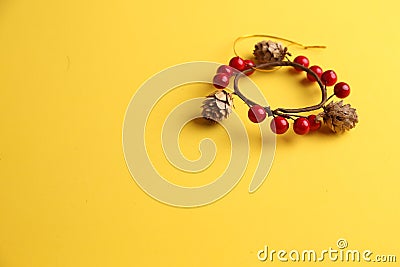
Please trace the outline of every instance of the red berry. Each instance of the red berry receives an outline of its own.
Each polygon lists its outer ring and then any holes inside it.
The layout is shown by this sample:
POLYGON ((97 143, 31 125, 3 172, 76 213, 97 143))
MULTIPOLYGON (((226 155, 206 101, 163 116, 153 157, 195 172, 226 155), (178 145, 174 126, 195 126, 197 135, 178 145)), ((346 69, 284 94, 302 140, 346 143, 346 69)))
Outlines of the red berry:
POLYGON ((245 63, 243 59, 237 56, 238 57, 234 57, 230 60, 229 65, 230 66, 240 71, 243 71, 244 70, 246 66, 245 63))
MULTIPOLYGON (((323 74, 323 69, 316 65, 313 66, 311 66, 310 69, 311 70, 316 74, 317 74, 317 75, 320 79, 322 74, 323 74)), ((307 79, 312 82, 315 82, 316 80, 313 76, 308 73, 307 74, 307 79)))
POLYGON ((285 133, 288 129, 289 128, 289 124, 286 118, 285 118, 281 116, 276 116, 278 117, 274 117, 274 118, 271 122, 270 127, 273 132, 277 134, 281 134, 285 133))
POLYGON ((230 76, 228 74, 224 73, 219 73, 215 75, 213 79, 213 85, 218 89, 223 89, 227 87, 229 83, 229 80, 230 76))
POLYGON ((335 72, 332 70, 327 70, 321 75, 321 79, 324 85, 325 84, 327 86, 331 86, 335 84, 337 80, 337 76, 335 72))
POLYGON ((226 65, 222 65, 217 69, 217 73, 225 73, 229 75, 230 76, 232 76, 234 73, 234 69, 233 71, 232 67, 226 65))
POLYGON ((254 73, 255 69, 254 70, 255 65, 255 63, 251 60, 244 60, 245 65, 245 69, 243 70, 253 69, 253 70, 247 71, 246 74, 248 76, 254 73))
POLYGON ((319 129, 320 129, 321 125, 321 121, 317 120, 317 119, 316 115, 309 115, 308 118, 309 123, 310 127, 310 131, 315 131, 319 129))
MULTIPOLYGON (((303 56, 297 56, 294 60, 294 62, 299 64, 305 67, 308 67, 309 65, 309 61, 307 57, 303 56)), ((302 69, 295 67, 295 70, 299 72, 303 71, 302 69)))
POLYGON ((350 88, 348 84, 344 82, 338 82, 334 87, 334 94, 339 98, 346 98, 350 93, 350 88))
POLYGON ((296 119, 294 123, 293 128, 296 134, 302 135, 307 134, 310 130, 310 123, 307 118, 299 117, 301 118, 296 119))
POLYGON ((248 118, 254 123, 259 123, 263 121, 266 117, 266 112, 264 108, 262 106, 258 105, 255 105, 251 107, 248 112, 248 118))

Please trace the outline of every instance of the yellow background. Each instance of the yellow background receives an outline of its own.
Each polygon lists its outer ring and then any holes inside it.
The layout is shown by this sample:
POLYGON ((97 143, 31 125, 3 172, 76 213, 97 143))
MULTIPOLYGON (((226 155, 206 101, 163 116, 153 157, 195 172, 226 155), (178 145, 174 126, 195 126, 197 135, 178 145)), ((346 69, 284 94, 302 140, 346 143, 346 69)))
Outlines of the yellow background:
MULTIPOLYGON (((398 82, 399 40, 398 28, 399 24, 396 1, 231 1, 89 1, 1 0, 0 7, 0 267, 55 266, 243 266, 285 265, 278 262, 258 262, 256 252, 266 244, 275 249, 326 249, 334 246, 339 237, 347 238, 350 249, 369 249, 378 254, 395 254, 399 257, 399 138, 398 104, 400 95, 398 82), (238 36, 252 33, 272 34, 308 44, 323 44, 329 47, 324 50, 293 50, 294 54, 305 54, 315 64, 336 70, 340 79, 350 83, 353 92, 347 101, 358 109, 360 122, 354 131, 338 136, 321 133, 305 136, 285 135, 278 138, 275 160, 267 180, 255 194, 249 195, 247 189, 256 164, 251 163, 238 186, 224 198, 209 206, 192 209, 175 208, 159 203, 142 192, 130 176, 124 161, 121 138, 124 113, 134 92, 148 77, 169 66, 194 60, 227 62, 232 55, 231 42, 238 36)), ((318 88, 302 82, 303 76, 280 70, 273 74, 257 74, 252 77, 264 92, 272 106, 300 106, 319 101, 318 88)), ((189 157, 196 157, 198 136, 187 136, 184 130, 181 145, 189 157)), ((225 157, 230 148, 223 143, 219 144, 218 157, 225 157)), ((237 111, 245 119, 245 107, 236 100, 237 111)), ((154 154, 152 159, 164 169, 163 157, 154 154)), ((257 154, 257 138, 252 137, 253 153, 257 154)), ((209 175, 195 178, 210 181, 209 175)), ((256 133, 248 123, 249 134, 256 133)), ((296 263, 301 267, 314 263, 296 263)), ((344 267, 352 263, 335 263, 344 267)))

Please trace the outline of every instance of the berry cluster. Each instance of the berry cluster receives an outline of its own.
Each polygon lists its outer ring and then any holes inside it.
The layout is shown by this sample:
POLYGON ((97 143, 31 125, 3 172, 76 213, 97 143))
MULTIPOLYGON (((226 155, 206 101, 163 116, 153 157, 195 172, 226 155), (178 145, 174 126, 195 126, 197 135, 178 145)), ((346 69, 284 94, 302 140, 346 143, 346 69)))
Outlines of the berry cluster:
MULTIPOLYGON (((344 82, 335 83, 337 82, 337 77, 336 73, 332 70, 328 70, 324 72, 323 72, 322 68, 316 65, 312 65, 309 69, 315 73, 321 80, 324 85, 327 86, 331 86, 335 85, 334 88, 334 95, 339 98, 346 98, 350 93, 350 88, 348 84, 344 82)), ((309 61, 307 57, 303 56, 297 56, 294 60, 294 62, 299 64, 307 68, 308 68, 309 64, 309 61)), ((312 82, 316 81, 315 77, 307 73, 307 79, 312 82)), ((299 67, 295 67, 295 71, 301 72, 304 70, 297 68, 299 67)))
MULTIPOLYGON (((310 115, 306 118, 307 117, 300 117, 294 120, 293 129, 296 134, 302 135, 306 134, 311 131, 315 131, 319 129, 320 129, 321 125, 322 124, 320 120, 318 120, 316 115, 310 115)), ((273 132, 277 134, 282 134, 286 132, 288 130, 289 126, 287 119, 281 116, 276 116, 271 122, 270 126, 273 132)))
POLYGON ((248 76, 254 73, 255 69, 255 63, 251 60, 245 60, 239 57, 234 57, 229 61, 229 66, 227 65, 221 65, 217 70, 216 74, 213 79, 213 85, 218 89, 222 89, 226 88, 229 84, 229 81, 232 76, 240 72, 245 72, 248 76))

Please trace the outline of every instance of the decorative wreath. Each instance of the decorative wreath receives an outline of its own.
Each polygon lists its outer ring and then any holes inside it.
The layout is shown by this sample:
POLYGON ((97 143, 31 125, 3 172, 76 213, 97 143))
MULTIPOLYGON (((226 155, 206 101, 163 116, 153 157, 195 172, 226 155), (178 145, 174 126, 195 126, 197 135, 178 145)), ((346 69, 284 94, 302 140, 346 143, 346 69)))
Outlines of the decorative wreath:
POLYGON ((294 121, 293 125, 293 129, 296 134, 303 135, 311 131, 315 131, 321 128, 322 123, 326 124, 334 133, 342 133, 355 127, 358 122, 358 116, 355 109, 349 104, 344 104, 343 100, 327 102, 334 96, 340 99, 346 98, 350 93, 350 86, 344 82, 337 82, 337 76, 334 70, 329 70, 323 71, 322 68, 316 65, 309 67, 309 59, 302 55, 297 56, 292 62, 289 57, 288 48, 283 46, 282 43, 269 40, 256 43, 253 51, 254 59, 244 59, 238 56, 236 49, 236 43, 244 38, 257 37, 266 37, 288 42, 292 44, 301 46, 306 49, 311 48, 324 48, 324 46, 305 46, 289 40, 277 37, 266 35, 248 35, 236 39, 234 43, 234 51, 236 56, 229 61, 229 65, 222 65, 217 69, 213 80, 213 84, 217 91, 207 97, 204 101, 202 107, 202 116, 207 119, 214 122, 218 122, 228 118, 232 111, 233 103, 233 95, 237 96, 248 105, 249 109, 248 114, 248 118, 255 123, 259 123, 265 120, 268 115, 273 117, 270 126, 272 131, 277 134, 284 134, 289 128, 289 124, 288 119, 294 121), (320 86, 322 98, 320 103, 315 105, 299 108, 280 108, 272 109, 268 106, 262 106, 247 98, 242 92, 239 87, 239 80, 245 75, 249 76, 256 71, 264 72, 273 70, 278 67, 292 67, 299 72, 305 72, 308 80, 311 82, 316 82, 320 86), (229 84, 232 77, 234 81, 234 89, 233 93, 224 90, 229 84), (318 110, 323 110, 319 113, 305 116, 299 114, 318 110), (333 94, 328 97, 327 88, 333 86, 333 94))

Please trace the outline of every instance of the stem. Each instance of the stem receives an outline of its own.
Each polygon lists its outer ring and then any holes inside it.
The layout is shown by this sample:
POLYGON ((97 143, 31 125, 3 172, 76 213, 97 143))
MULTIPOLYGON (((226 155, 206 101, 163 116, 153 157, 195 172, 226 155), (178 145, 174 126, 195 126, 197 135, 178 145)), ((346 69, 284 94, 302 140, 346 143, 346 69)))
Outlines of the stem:
POLYGON ((327 98, 327 102, 328 101, 333 97, 336 95, 334 94, 333 94, 327 98))
MULTIPOLYGON (((271 111, 272 114, 270 116, 273 114, 278 115, 284 115, 281 113, 298 113, 311 111, 316 110, 322 108, 328 99, 327 96, 326 86, 322 82, 318 75, 308 68, 304 66, 294 62, 288 61, 278 61, 276 62, 272 62, 256 65, 256 68, 261 69, 276 67, 281 66, 290 66, 295 67, 304 71, 314 77, 320 88, 322 96, 321 101, 319 104, 302 108, 293 109, 285 108, 278 108, 271 111)), ((242 94, 238 86, 239 78, 243 76, 246 72, 253 70, 249 69, 235 75, 234 84, 234 93, 240 97, 248 106, 256 105, 256 102, 249 99, 242 94)), ((270 110, 269 107, 265 107, 266 109, 270 110)))
POLYGON ((237 73, 234 80, 234 94, 236 94, 240 98, 250 107, 257 104, 257 103, 249 99, 243 95, 239 89, 238 85, 239 77, 243 75, 242 73, 237 73))
POLYGON ((295 114, 290 114, 278 112, 273 111, 275 112, 272 113, 276 116, 280 116, 285 118, 294 120, 293 116, 294 117, 299 118, 303 117, 304 118, 308 118, 305 116, 303 116, 295 114))
MULTIPOLYGON (((234 94, 238 96, 250 107, 256 105, 257 105, 257 103, 249 99, 241 93, 241 92, 238 85, 239 77, 243 76, 246 72, 251 70, 250 68, 249 70, 242 72, 240 72, 235 75, 234 84, 234 94)), ((269 106, 265 106, 267 107, 263 107, 266 112, 268 116, 273 116, 273 110, 272 112, 269 106)))

